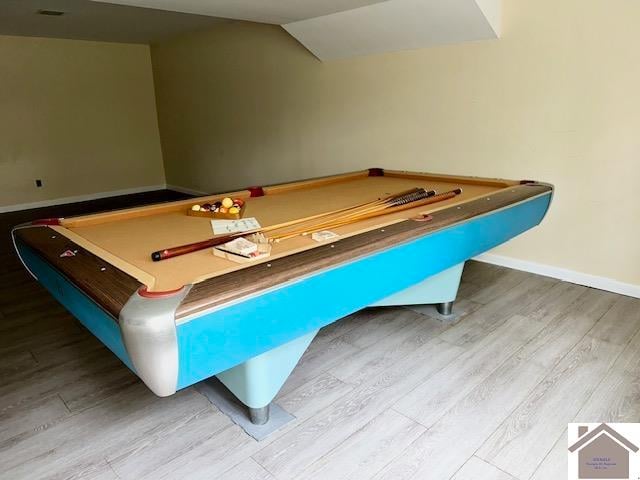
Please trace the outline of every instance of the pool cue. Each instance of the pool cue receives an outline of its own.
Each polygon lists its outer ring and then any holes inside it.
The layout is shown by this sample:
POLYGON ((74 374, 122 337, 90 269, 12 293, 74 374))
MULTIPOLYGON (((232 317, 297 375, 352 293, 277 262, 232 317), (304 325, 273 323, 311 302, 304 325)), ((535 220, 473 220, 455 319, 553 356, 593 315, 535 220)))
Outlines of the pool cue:
POLYGON ((349 207, 345 207, 337 210, 307 217, 257 229, 232 234, 223 236, 214 237, 203 241, 172 247, 157 251, 151 253, 151 259, 156 262, 224 244, 236 238, 257 233, 261 233, 275 230, 300 223, 303 223, 314 219, 339 213, 379 203, 389 201, 395 198, 419 191, 419 187, 383 198, 349 207))
POLYGON ((326 216, 337 215, 337 214, 363 208, 369 208, 379 204, 383 204, 394 198, 407 195, 411 193, 415 193, 420 188, 414 188, 409 190, 388 196, 384 198, 352 206, 346 207, 332 211, 318 214, 277 224, 270 226, 264 227, 260 229, 260 233, 271 231, 284 228, 317 219, 326 216))
POLYGON ((462 193, 462 189, 458 188, 450 191, 439 194, 417 201, 362 215, 361 217, 346 219, 330 224, 320 224, 306 231, 300 230, 276 237, 272 237, 268 240, 278 242, 299 236, 306 236, 313 233, 331 228, 335 228, 371 218, 394 213, 401 211, 444 201, 453 198, 462 193))
MULTIPOLYGON (((457 189, 446 192, 421 200, 419 200, 413 203, 409 203, 377 212, 366 214, 356 220, 355 221, 359 221, 383 215, 391 214, 400 211, 416 208, 422 206, 440 202, 453 198, 462 193, 462 189, 457 189)), ((352 220, 345 220, 343 221, 337 222, 328 228, 334 228, 355 222, 352 220)), ((326 228, 326 226, 321 228, 308 231, 301 234, 304 236, 326 228)))
MULTIPOLYGON (((157 251, 151 253, 151 259, 155 262, 194 252, 226 243, 238 237, 237 233, 232 235, 227 235, 213 238, 202 241, 169 248, 157 251)), ((252 232, 245 232, 243 234, 249 234, 252 232)))
MULTIPOLYGON (((426 189, 422 189, 422 191, 411 192, 401 196, 399 196, 384 204, 380 205, 375 205, 359 210, 351 212, 347 212, 344 214, 339 216, 339 219, 344 219, 352 217, 356 217, 364 214, 396 206, 394 202, 396 203, 407 197, 407 201, 417 201, 410 198, 412 196, 421 195, 425 198, 431 197, 436 195, 436 190, 431 190, 427 191, 426 189)), ((323 221, 325 223, 332 222, 337 219, 323 221)))
MULTIPOLYGON (((400 204, 406 202, 417 201, 412 197, 420 196, 420 198, 436 196, 436 192, 433 190, 427 190, 423 188, 417 188, 388 197, 382 201, 378 202, 373 202, 373 205, 363 208, 355 209, 344 213, 333 219, 328 219, 316 224, 310 225, 310 227, 315 227, 318 225, 329 224, 349 218, 361 216, 367 213, 393 207, 396 204, 400 204)), ((287 236, 288 238, 290 232, 283 232, 276 235, 276 237, 287 236)), ((299 227, 296 231, 302 230, 299 227)), ((338 212, 333 212, 337 214, 338 212)))
POLYGON ((395 198, 389 203, 385 205, 379 205, 373 208, 367 209, 360 212, 343 215, 336 218, 320 222, 308 227, 298 228, 298 229, 280 234, 270 236, 270 240, 278 240, 291 238, 301 234, 312 228, 316 231, 332 226, 338 222, 342 224, 352 221, 358 221, 366 215, 370 213, 383 212, 380 214, 386 214, 392 209, 405 204, 410 204, 415 206, 417 202, 436 196, 436 192, 432 190, 428 191, 425 189, 418 189, 417 191, 401 196, 395 198))

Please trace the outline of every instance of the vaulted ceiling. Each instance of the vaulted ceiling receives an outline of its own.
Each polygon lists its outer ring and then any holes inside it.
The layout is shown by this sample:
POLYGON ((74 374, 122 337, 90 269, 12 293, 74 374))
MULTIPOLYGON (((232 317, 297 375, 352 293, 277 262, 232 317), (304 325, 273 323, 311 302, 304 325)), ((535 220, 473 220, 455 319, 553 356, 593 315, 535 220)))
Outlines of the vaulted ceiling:
POLYGON ((501 0, 0 0, 0 34, 44 36, 144 43, 152 43, 182 32, 211 27, 228 19, 242 20, 280 25, 322 61, 469 41, 492 39, 499 37, 501 0), (65 13, 57 17, 37 14, 38 10, 56 10, 65 13))
POLYGON ((420 48, 436 45, 497 38, 499 34, 501 0, 285 0, 107 0, 117 3, 208 15, 282 25, 294 37, 320 59, 327 60, 401 50, 420 48))

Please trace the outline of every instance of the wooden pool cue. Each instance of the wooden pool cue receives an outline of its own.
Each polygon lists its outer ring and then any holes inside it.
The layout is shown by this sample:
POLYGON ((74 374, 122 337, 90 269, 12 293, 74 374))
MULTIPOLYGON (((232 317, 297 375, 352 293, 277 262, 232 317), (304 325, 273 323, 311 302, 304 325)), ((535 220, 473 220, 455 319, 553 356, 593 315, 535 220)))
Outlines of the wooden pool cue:
MULTIPOLYGON (((308 226, 296 229, 296 232, 302 230, 300 229, 315 227, 319 225, 332 224, 337 221, 341 221, 350 218, 358 217, 368 213, 386 209, 408 202, 413 202, 425 198, 431 197, 436 195, 435 190, 427 190, 423 188, 417 188, 388 197, 380 202, 376 202, 372 205, 348 211, 341 214, 334 218, 325 220, 308 226)), ((273 238, 286 236, 289 238, 291 232, 283 232, 271 237, 273 238)), ((336 214, 339 212, 333 212, 336 214)))
POLYGON ((324 222, 306 230, 301 229, 278 236, 270 237, 268 240, 278 242, 299 236, 305 236, 320 231, 332 228, 335 228, 368 219, 397 212, 443 201, 453 198, 462 193, 462 189, 458 188, 450 191, 439 194, 413 202, 408 203, 378 211, 366 213, 361 216, 342 219, 332 223, 324 222))
POLYGON ((361 213, 345 215, 337 218, 321 222, 305 228, 305 227, 277 235, 273 235, 268 238, 271 240, 279 241, 309 232, 322 230, 328 228, 332 228, 338 223, 342 225, 359 221, 363 219, 386 214, 435 202, 429 202, 425 203, 426 200, 435 198, 444 200, 441 195, 437 195, 434 191, 424 191, 398 198, 396 203, 379 206, 374 209, 369 209, 361 213))
POLYGON ((330 227, 325 226, 305 232, 301 235, 307 235, 328 228, 334 228, 367 219, 389 214, 395 213, 399 211, 416 208, 422 206, 436 203, 453 198, 462 193, 462 189, 457 189, 450 191, 441 193, 415 202, 392 207, 386 210, 377 212, 372 212, 361 216, 356 219, 347 219, 333 223, 330 227))
POLYGON ((156 262, 213 247, 226 243, 236 238, 257 233, 263 233, 295 225, 326 216, 334 215, 356 209, 367 208, 375 204, 382 204, 396 198, 411 194, 421 190, 420 188, 415 188, 383 198, 360 204, 302 218, 244 232, 238 232, 233 234, 215 237, 206 240, 178 246, 172 247, 157 251, 151 253, 151 259, 156 262))
MULTIPOLYGON (((151 259, 155 262, 194 252, 226 243, 238 237, 237 233, 232 235, 227 235, 213 238, 202 241, 169 248, 157 251, 151 253, 151 259)), ((244 236, 249 234, 252 232, 243 232, 244 236)))
POLYGON ((379 199, 373 201, 367 202, 353 206, 346 207, 339 209, 293 220, 261 228, 259 233, 263 233, 288 227, 303 223, 327 216, 336 215, 342 213, 348 213, 351 211, 360 211, 360 209, 375 207, 377 205, 381 205, 394 199, 395 198, 417 192, 421 188, 415 188, 405 191, 379 199))

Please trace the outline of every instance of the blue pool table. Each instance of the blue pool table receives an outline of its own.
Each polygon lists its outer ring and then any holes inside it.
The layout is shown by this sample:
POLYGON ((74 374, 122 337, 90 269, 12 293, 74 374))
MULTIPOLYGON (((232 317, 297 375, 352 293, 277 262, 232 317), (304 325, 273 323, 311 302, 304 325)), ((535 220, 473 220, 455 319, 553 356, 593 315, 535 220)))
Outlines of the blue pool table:
POLYGON ((247 406, 253 423, 264 423, 268 418, 268 407, 319 329, 367 306, 435 304, 443 315, 451 313, 465 261, 522 233, 542 222, 552 200, 553 186, 543 183, 394 171, 375 169, 182 201, 71 218, 46 219, 15 227, 13 234, 17 251, 26 268, 88 329, 128 366, 157 395, 166 396, 215 375, 247 406), (211 248, 160 262, 151 262, 150 253, 166 247, 204 240, 212 236, 210 219, 186 215, 192 204, 214 201, 227 195, 245 200, 245 217, 254 217, 264 226, 366 202, 416 186, 441 191, 462 188, 463 194, 445 201, 335 228, 338 237, 325 243, 301 236, 275 244, 269 258, 242 264, 212 255, 211 248))

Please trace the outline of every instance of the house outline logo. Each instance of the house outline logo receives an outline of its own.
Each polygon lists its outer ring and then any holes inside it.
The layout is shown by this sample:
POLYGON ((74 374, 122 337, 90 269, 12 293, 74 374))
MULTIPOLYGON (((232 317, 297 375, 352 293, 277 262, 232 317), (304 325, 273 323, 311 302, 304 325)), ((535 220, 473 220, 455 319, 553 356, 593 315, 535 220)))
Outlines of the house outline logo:
POLYGON ((638 453, 638 447, 607 424, 603 423, 590 431, 588 426, 578 425, 578 440, 567 449, 572 453, 578 452, 577 458, 578 464, 578 479, 629 479, 629 465, 631 453, 638 453))

